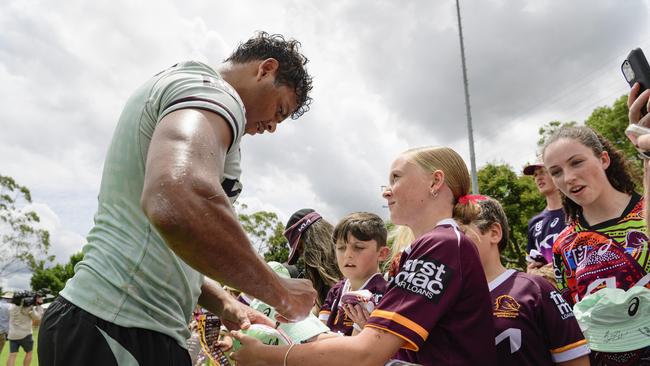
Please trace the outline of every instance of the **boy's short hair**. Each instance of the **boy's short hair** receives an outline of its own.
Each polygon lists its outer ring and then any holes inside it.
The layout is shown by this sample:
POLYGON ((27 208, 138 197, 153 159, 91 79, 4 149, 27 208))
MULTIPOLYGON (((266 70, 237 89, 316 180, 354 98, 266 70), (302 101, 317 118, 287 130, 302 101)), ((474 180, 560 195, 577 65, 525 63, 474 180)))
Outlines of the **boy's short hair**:
POLYGON ((378 216, 372 213, 366 212, 355 212, 344 217, 336 226, 333 233, 333 239, 335 243, 340 241, 347 242, 349 234, 353 236, 357 239, 363 241, 375 240, 378 249, 387 245, 387 230, 382 219, 378 216))
POLYGON ((490 197, 486 197, 485 199, 478 202, 481 209, 479 216, 474 222, 476 226, 481 232, 483 234, 493 225, 497 223, 501 226, 502 238, 498 244, 498 248, 501 253, 506 247, 509 240, 509 226, 507 217, 500 203, 496 200, 490 197))

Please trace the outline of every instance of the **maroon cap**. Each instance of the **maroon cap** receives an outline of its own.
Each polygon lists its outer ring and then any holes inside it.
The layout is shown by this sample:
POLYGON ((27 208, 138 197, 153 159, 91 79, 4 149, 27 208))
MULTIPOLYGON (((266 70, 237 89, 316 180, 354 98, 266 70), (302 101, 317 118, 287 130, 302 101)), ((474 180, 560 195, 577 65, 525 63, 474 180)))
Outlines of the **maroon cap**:
POLYGON ((322 218, 318 213, 311 209, 303 209, 296 212, 292 215, 287 223, 284 235, 287 239, 290 246, 290 250, 287 264, 293 264, 297 261, 299 256, 298 254, 300 250, 299 245, 300 239, 303 232, 314 223, 322 218))
POLYGON ((544 164, 541 162, 537 162, 535 163, 526 165, 523 170, 523 174, 526 175, 534 175, 535 170, 540 167, 544 168, 544 164))

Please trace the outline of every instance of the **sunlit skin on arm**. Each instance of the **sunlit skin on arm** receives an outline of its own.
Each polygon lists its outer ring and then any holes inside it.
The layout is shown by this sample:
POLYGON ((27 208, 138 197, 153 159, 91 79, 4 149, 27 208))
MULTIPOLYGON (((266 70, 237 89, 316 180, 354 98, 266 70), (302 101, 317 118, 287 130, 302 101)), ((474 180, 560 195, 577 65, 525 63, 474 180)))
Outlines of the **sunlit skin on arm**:
MULTIPOLYGON (((287 359, 287 365, 292 366, 302 365, 319 366, 331 365, 336 366, 352 365, 359 366, 381 366, 395 354, 404 343, 403 339, 393 334, 373 328, 366 327, 359 335, 355 336, 331 338, 316 342, 297 345, 292 348, 287 359)), ((244 347, 233 354, 233 359, 237 361, 237 366, 283 365, 284 357, 288 349, 288 346, 268 346, 251 337, 235 332, 235 337, 239 339, 244 347)))
POLYGON ((216 282, 206 277, 202 288, 202 292, 199 298, 199 304, 204 308, 218 315, 225 326, 229 329, 247 329, 252 324, 262 324, 274 327, 276 323, 261 313, 240 302, 226 291, 216 282))
POLYGON ((250 244, 232 209, 228 199, 220 184, 224 169, 225 156, 232 141, 232 134, 226 121, 215 113, 193 109, 183 109, 169 114, 160 121, 153 134, 147 157, 144 186, 141 201, 144 212, 172 250, 187 263, 206 276, 243 291, 276 307, 279 313, 294 319, 304 318, 310 311, 315 293, 309 281, 287 280, 279 278, 263 261, 250 244))

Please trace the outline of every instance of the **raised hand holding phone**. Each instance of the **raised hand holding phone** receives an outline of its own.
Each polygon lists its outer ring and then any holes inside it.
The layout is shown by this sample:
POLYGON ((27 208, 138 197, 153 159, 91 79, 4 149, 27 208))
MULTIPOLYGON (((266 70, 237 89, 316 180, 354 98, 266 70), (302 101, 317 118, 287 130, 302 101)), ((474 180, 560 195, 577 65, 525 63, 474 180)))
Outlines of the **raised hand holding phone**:
POLYGON ((628 116, 630 121, 630 124, 625 132, 627 136, 644 158, 650 158, 650 123, 650 118, 647 112, 650 101, 650 68, 641 48, 636 48, 629 53, 626 59, 621 66, 622 72, 627 82, 632 88, 629 94, 627 103, 629 110, 628 116))
MULTIPOLYGON (((621 66, 621 70, 630 87, 634 87, 638 82, 639 86, 637 93, 642 94, 645 90, 650 89, 650 67, 644 54, 640 48, 634 48, 628 55, 621 66)), ((644 106, 641 111, 642 116, 647 114, 647 106, 644 106)))

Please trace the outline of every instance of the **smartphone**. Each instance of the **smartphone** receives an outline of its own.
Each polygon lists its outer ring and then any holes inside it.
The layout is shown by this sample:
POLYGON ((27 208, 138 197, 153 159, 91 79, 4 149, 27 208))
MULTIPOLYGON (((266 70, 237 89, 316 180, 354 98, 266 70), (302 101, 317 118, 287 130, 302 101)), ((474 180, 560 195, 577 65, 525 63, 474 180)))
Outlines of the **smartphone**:
POLYGON ((626 128, 625 133, 626 135, 632 143, 637 149, 637 150, 642 157, 646 159, 650 159, 650 151, 645 151, 638 148, 638 137, 646 134, 650 134, 650 128, 644 127, 637 124, 631 124, 626 128))
MULTIPOLYGON (((650 67, 646 58, 641 48, 634 48, 628 55, 621 66, 621 70, 626 80, 631 87, 637 82, 641 85, 638 94, 640 94, 647 89, 650 88, 650 67)), ((643 115, 647 114, 646 106, 644 106, 641 113, 643 115)))

